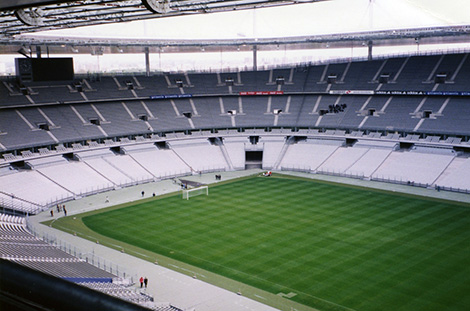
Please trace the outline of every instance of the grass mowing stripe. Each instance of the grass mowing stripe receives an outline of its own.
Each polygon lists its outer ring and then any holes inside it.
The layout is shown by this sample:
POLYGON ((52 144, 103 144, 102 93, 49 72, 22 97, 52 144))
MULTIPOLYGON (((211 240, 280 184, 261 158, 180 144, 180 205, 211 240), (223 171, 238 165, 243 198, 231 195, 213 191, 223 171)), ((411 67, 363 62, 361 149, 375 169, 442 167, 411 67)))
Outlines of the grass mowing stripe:
MULTIPOLYGON (((380 191, 287 178, 252 178, 211 187, 209 196, 200 196, 182 201, 179 195, 82 218, 86 225, 100 233, 149 250, 220 274, 276 294, 292 292, 298 294, 290 299, 323 310, 334 310, 343 307, 364 310, 397 310, 412 304, 414 310, 440 310, 443 301, 448 302, 450 295, 436 290, 447 276, 455 280, 454 293, 469 291, 470 286, 465 278, 457 276, 459 271, 466 271, 469 235, 469 208, 465 205, 380 191), (430 302, 424 301, 417 296, 421 292, 429 293, 430 302)), ((462 305, 461 301, 454 301, 454 307, 462 305)))

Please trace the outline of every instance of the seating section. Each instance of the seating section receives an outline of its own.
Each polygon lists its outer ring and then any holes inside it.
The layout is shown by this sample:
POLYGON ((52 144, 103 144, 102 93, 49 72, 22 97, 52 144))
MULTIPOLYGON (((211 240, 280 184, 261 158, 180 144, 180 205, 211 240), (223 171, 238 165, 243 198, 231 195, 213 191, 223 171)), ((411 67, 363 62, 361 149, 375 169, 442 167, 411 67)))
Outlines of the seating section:
POLYGON ((303 142, 289 146, 289 147, 281 163, 282 169, 286 170, 290 169, 295 170, 304 170, 314 172, 340 147, 340 143, 336 141, 330 141, 310 140, 312 141, 303 142))
MULTIPOLYGON (((0 229, 4 232, 9 233, 11 230, 12 234, 16 232, 23 233, 26 219, 24 217, 6 214, 0 213, 0 229)), ((5 234, 0 237, 4 239, 9 242, 12 241, 9 234, 5 234)))
POLYGON ((137 291, 121 285, 113 283, 95 282, 81 282, 77 283, 85 287, 90 288, 94 290, 102 292, 109 295, 144 306, 152 310, 157 311, 184 311, 168 303, 154 303, 153 297, 149 296, 143 291, 137 291))
POLYGON ((454 158, 454 156, 448 155, 430 154, 415 152, 393 152, 375 172, 373 173, 372 178, 385 179, 430 185, 434 183, 454 158))
POLYGON ((78 278, 89 279, 107 279, 110 281, 116 276, 93 266, 80 259, 68 254, 45 242, 35 237, 27 231, 24 217, 5 215, 7 214, 0 214, 0 236, 1 240, 0 247, 0 254, 1 258, 12 261, 39 271, 58 277, 68 279, 78 278))
POLYGON ((16 216, 0 213, 0 258, 11 261, 38 271, 60 278, 65 279, 112 296, 138 304, 157 311, 182 311, 182 310, 167 303, 155 304, 153 298, 144 292, 138 291, 120 284, 112 282, 118 278, 113 274, 100 269, 49 244, 37 238, 26 230, 26 222, 24 217, 16 216))
POLYGON ((0 144, 9 149, 18 149, 27 146, 36 146, 47 145, 56 143, 46 132, 36 127, 31 121, 25 122, 25 115, 20 115, 19 110, 8 110, 0 110, 0 135, 0 144))
POLYGON ((4 208, 7 208, 12 210, 21 212, 27 214, 35 214, 39 212, 43 209, 43 206, 41 206, 32 202, 28 202, 23 199, 21 199, 17 197, 12 193, 13 194, 8 194, 1 192, 0 193, 0 206, 4 208))
MULTIPOLYGON (((45 206, 49 204, 55 204, 53 202, 67 200, 73 198, 73 193, 65 189, 53 181, 42 174, 38 171, 32 170, 34 171, 22 171, 15 174, 4 176, 0 176, 0 188, 4 193, 11 194, 13 199, 17 200, 19 204, 25 206, 25 212, 36 213, 38 212, 38 206, 45 206), (28 210, 33 207, 36 210, 28 210)), ((62 163, 60 166, 51 166, 47 169, 50 171, 55 171, 58 173, 63 173, 56 169, 59 167, 65 167, 62 163)), ((75 173, 80 175, 80 172, 76 171, 75 173)), ((9 198, 5 199, 8 203, 9 198)))
POLYGON ((85 163, 101 175, 104 176, 114 184, 119 186, 129 184, 135 181, 133 179, 124 173, 121 168, 113 166, 110 162, 112 157, 115 155, 111 155, 113 156, 94 158, 85 160, 85 163))
POLYGON ((285 141, 265 141, 267 142, 263 142, 263 151, 262 168, 265 169, 272 169, 276 163, 279 157, 279 155, 281 151, 285 145, 285 141))
POLYGON ((248 139, 245 137, 224 137, 224 144, 233 166, 235 170, 241 170, 245 168, 245 146, 248 142, 248 139))
POLYGON ((113 144, 109 147, 97 144, 96 149, 75 146, 74 150, 64 149, 66 157, 45 153, 41 158, 34 154, 22 169, 3 165, 4 174, 0 175, 0 204, 4 207, 30 214, 34 214, 60 203, 77 197, 158 180, 188 175, 201 172, 244 170, 246 151, 262 152, 261 168, 266 169, 304 171, 322 174, 329 174, 402 183, 410 183, 422 186, 439 186, 458 191, 468 191, 470 184, 465 174, 467 168, 462 161, 468 157, 468 152, 456 152, 451 144, 461 142, 459 138, 449 137, 444 141, 439 135, 420 138, 417 134, 401 137, 397 134, 382 135, 378 132, 372 132, 366 135, 360 132, 346 133, 340 130, 328 130, 322 133, 317 130, 302 130, 296 133, 289 130, 274 129, 270 132, 258 129, 246 129, 244 133, 226 129, 214 137, 211 132, 188 135, 181 133, 168 134, 165 141, 158 137, 154 140, 143 139, 139 141, 123 140, 122 145, 113 144), (413 145, 411 149, 401 148, 401 143, 413 145))
POLYGON ((49 157, 44 157, 33 159, 31 159, 26 162, 28 166, 34 169, 37 169, 42 167, 46 167, 52 165, 63 164, 67 163, 67 161, 64 157, 60 156, 47 156, 49 157))
POLYGON ((470 110, 466 96, 454 95, 466 90, 469 83, 470 63, 469 53, 443 55, 399 57, 380 60, 318 65, 229 73, 160 74, 149 77, 139 76, 91 77, 81 80, 82 91, 60 83, 28 86, 29 97, 24 96, 14 82, 6 81, 0 85, 0 159, 0 204, 4 207, 27 213, 36 213, 47 207, 73 198, 145 182, 202 172, 245 169, 245 151, 263 151, 262 168, 267 169, 288 169, 330 174, 338 174, 383 180, 406 181, 468 190, 467 179, 459 173, 467 168, 460 160, 468 156, 470 128, 470 110), (420 144, 446 144, 463 154, 433 154, 437 149, 396 150, 401 143, 420 144), (449 95, 436 96, 387 94, 373 94, 368 91, 409 91, 455 92, 449 95), (309 139, 292 144, 288 138, 294 135, 305 135, 309 139), (280 92, 262 96, 245 96, 241 92, 280 92), (170 95, 160 100, 149 99, 154 95, 170 95), (259 137, 259 143, 252 145, 249 136, 259 137), (347 148, 343 137, 354 139, 347 148), (90 102, 103 99, 107 102, 90 102), (355 93, 346 90, 361 90, 355 93))
POLYGON ((333 172, 344 173, 351 167, 366 153, 367 153, 368 149, 364 148, 354 148, 338 148, 318 169, 318 171, 325 172, 323 171, 329 172, 333 172))
POLYGON ((130 179, 125 180, 129 182, 120 183, 119 185, 122 186, 128 184, 134 184, 138 182, 142 182, 154 180, 154 177, 128 154, 124 155, 119 155, 111 157, 102 158, 105 162, 130 179))
POLYGON ((102 292, 112 296, 138 304, 144 305, 148 303, 153 301, 153 298, 141 292, 134 291, 121 285, 112 283, 102 282, 79 282, 78 284, 82 285, 82 286, 90 288, 94 290, 102 292))
POLYGON ((191 140, 174 141, 169 143, 170 147, 179 158, 190 167, 193 172, 202 172, 223 171, 229 169, 227 161, 225 159, 220 147, 216 145, 211 145, 207 139, 193 139, 191 140))
POLYGON ((39 173, 48 179, 52 180, 63 189, 76 195, 81 195, 87 193, 104 191, 113 189, 113 185, 111 181, 95 171, 83 162, 68 162, 68 163, 46 167, 38 169, 39 173))
MULTIPOLYGON (((29 96, 23 95, 15 83, 5 81, 0 84, 0 161, 0 207, 28 214, 35 214, 59 203, 82 196, 140 183, 204 172, 245 169, 246 151, 263 151, 262 168, 300 171, 353 177, 470 193, 470 108, 467 97, 456 93, 468 90, 470 79, 470 54, 442 55, 402 57, 379 60, 230 73, 161 74, 149 77, 137 76, 103 77, 83 80, 83 91, 76 91, 71 85, 28 86, 29 96), (370 91, 392 91, 455 92, 438 96, 428 95, 374 94, 370 91), (245 96, 240 92, 261 92, 279 92, 262 96, 245 96), (150 99, 154 95, 170 95, 163 99, 150 99), (183 98, 179 95, 197 96, 183 98)), ((114 276, 56 248, 30 234, 22 217, 0 214, 0 257, 57 277, 80 282, 84 286, 161 311, 182 311, 168 304, 156 306, 147 294, 112 283, 114 276)))
POLYGON ((435 183, 438 186, 444 189, 450 190, 455 189, 469 189, 470 181, 470 158, 455 158, 448 167, 435 183))
MULTIPOLYGON (((392 152, 392 149, 380 148, 370 148, 352 165, 347 169, 345 171, 346 174, 359 176, 370 177, 392 152)), ((359 146, 355 148, 360 148, 359 146)))
POLYGON ((93 78, 85 81, 83 92, 75 92, 72 86, 30 86, 32 93, 28 96, 38 107, 31 107, 31 101, 19 92, 15 92, 10 81, 0 85, 0 106, 4 108, 14 104, 21 107, 0 110, 0 149, 11 150, 75 141, 90 140, 139 134, 212 128, 261 127, 308 127, 345 128, 357 130, 386 130, 459 135, 470 135, 470 114, 464 96, 434 96, 370 95, 345 92, 350 90, 371 91, 429 91, 458 92, 467 91, 470 62, 469 54, 451 54, 447 55, 415 56, 379 60, 297 67, 253 72, 223 73, 161 74, 149 77, 137 76, 124 76, 93 78), (239 96, 240 92, 253 92, 258 91, 285 92, 278 95, 262 96, 239 96), (137 97, 149 97, 154 95, 171 95, 171 99, 128 101, 137 97), (344 109, 335 113, 329 113, 330 107, 346 105, 344 109), (90 100, 112 100, 105 103, 90 103, 90 100), (199 96, 191 98, 178 98, 179 95, 199 96), (59 102, 75 102, 60 106, 59 102), (134 87, 128 88, 130 82, 134 87))
POLYGON ((133 159, 150 174, 156 178, 168 178, 186 175, 191 172, 187 164, 171 150, 160 150, 154 145, 150 145, 150 149, 130 150, 127 146, 126 150, 129 156, 133 159))

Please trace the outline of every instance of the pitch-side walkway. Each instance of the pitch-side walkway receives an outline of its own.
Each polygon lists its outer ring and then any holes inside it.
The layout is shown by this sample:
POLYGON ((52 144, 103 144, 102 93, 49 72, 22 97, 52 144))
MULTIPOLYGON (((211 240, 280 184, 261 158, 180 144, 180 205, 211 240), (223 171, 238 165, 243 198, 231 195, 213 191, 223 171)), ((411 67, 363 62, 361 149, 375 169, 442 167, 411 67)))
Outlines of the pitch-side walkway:
POLYGON ((470 195, 468 194, 444 191, 437 191, 434 189, 429 189, 405 185, 388 183, 375 181, 371 181, 359 179, 342 177, 308 173, 302 172, 278 172, 278 173, 307 178, 340 183, 365 187, 405 193, 422 196, 470 203, 470 195))
MULTIPOLYGON (((34 229, 41 236, 47 235, 54 236, 59 240, 74 246, 83 253, 92 253, 125 268, 128 274, 135 277, 146 276, 149 280, 149 285, 146 291, 153 296, 156 302, 169 303, 185 310, 206 311, 238 311, 242 310, 261 311, 273 311, 277 310, 254 300, 223 289, 191 277, 155 264, 80 238, 44 225, 39 223, 52 219, 48 210, 40 214, 30 217, 30 222, 34 229)), ((179 190, 179 186, 171 180, 166 180, 158 182, 146 184, 113 191, 84 198, 66 203, 68 215, 73 215, 118 204, 142 199, 142 190, 146 199, 154 194, 159 195, 179 190)), ((431 190, 422 188, 345 178, 296 172, 279 172, 286 174, 322 180, 338 182, 413 194, 453 200, 470 203, 470 195, 431 190)), ((262 170, 248 170, 246 171, 226 172, 216 173, 222 175, 222 181, 258 173, 262 170)), ((185 177, 183 178, 208 184, 217 182, 214 177, 215 173, 185 177)), ((55 213, 55 217, 63 217, 63 213, 55 213)))

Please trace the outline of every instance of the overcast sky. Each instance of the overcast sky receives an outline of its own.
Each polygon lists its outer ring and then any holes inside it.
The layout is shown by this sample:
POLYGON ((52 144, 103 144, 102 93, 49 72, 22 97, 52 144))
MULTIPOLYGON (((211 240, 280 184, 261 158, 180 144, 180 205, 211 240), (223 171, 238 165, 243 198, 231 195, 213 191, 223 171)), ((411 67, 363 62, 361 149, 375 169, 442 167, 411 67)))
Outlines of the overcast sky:
POLYGON ((206 39, 261 38, 295 36, 352 32, 361 31, 451 25, 470 25, 470 0, 331 0, 317 3, 291 5, 279 7, 221 13, 199 14, 177 17, 159 18, 151 20, 57 30, 33 34, 38 36, 42 34, 46 35, 121 38, 185 39, 206 39))

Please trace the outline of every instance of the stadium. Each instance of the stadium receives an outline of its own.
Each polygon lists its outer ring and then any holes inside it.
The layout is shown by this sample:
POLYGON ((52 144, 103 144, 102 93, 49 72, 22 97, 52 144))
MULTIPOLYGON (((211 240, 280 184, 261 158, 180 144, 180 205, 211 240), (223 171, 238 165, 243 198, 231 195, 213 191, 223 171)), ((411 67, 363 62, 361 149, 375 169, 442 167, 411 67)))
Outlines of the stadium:
POLYGON ((5 1, 0 4, 0 187, 1 310, 155 310, 159 311, 392 310, 464 310, 470 303, 470 105, 470 22, 465 1, 439 5, 430 1, 301 1, 39 0, 5 1))

